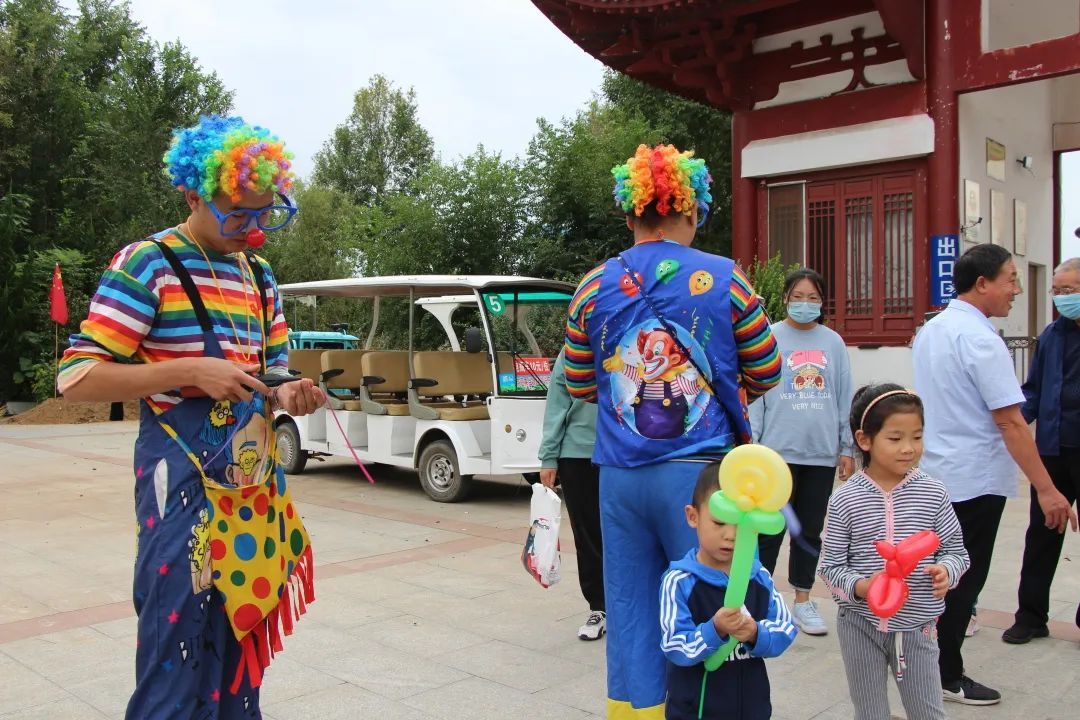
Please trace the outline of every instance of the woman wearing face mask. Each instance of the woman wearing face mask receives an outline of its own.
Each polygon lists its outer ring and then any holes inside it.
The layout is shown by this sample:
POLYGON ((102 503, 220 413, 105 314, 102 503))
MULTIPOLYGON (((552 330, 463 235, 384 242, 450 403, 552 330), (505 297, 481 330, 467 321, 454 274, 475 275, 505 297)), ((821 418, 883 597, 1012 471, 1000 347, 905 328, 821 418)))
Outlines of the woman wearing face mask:
MULTIPOLYGON (((778 451, 790 467, 794 479, 791 506, 802 525, 802 542, 790 544, 788 580, 796 590, 792 616, 800 631, 810 635, 824 635, 829 631, 810 595, 821 545, 821 533, 837 468, 842 481, 854 472, 853 442, 848 421, 854 388, 844 339, 823 324, 822 306, 825 295, 824 279, 814 270, 803 268, 787 275, 783 292, 788 318, 771 326, 781 352, 783 376, 780 383, 749 409, 754 441, 778 451)), ((760 535, 759 550, 761 564, 773 573, 784 535, 760 535)))

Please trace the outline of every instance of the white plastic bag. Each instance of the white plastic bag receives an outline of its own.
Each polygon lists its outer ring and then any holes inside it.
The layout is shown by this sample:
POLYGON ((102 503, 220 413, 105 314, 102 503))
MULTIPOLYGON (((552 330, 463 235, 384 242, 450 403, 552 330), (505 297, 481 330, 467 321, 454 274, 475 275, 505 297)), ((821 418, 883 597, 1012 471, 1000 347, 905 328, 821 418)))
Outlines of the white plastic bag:
POLYGON ((532 487, 532 495, 530 507, 531 524, 521 557, 523 566, 545 589, 560 581, 560 569, 561 565, 559 541, 562 501, 555 492, 539 483, 534 483, 532 487))

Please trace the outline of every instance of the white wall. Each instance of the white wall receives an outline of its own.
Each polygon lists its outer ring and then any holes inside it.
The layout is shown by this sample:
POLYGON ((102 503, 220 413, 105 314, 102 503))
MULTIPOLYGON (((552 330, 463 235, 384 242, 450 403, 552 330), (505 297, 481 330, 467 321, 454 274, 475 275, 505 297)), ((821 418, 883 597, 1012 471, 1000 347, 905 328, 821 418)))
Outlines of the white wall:
MULTIPOLYGON (((961 95, 959 106, 959 131, 960 219, 964 218, 963 179, 973 180, 980 185, 980 212, 983 219, 974 232, 974 242, 991 242, 991 218, 990 193, 991 189, 1003 192, 1005 202, 1003 244, 1009 251, 1014 251, 1014 199, 1020 199, 1027 204, 1028 242, 1027 255, 1014 257, 1022 281, 1027 285, 1028 261, 1045 266, 1047 278, 1052 271, 1053 253, 1053 181, 1052 126, 1053 122, 1052 81, 1042 81, 961 95), (986 172, 986 141, 988 137, 1004 144, 1006 151, 1004 183, 991 179, 986 172), (1025 155, 1033 157, 1033 167, 1030 172, 1017 163, 1017 158, 1025 155)), ((1041 317, 1050 318, 1050 299, 1045 293, 1039 298, 1032 292, 1026 292, 1017 299, 1009 318, 994 321, 1009 336, 1028 335, 1028 302, 1042 303, 1041 317)))
POLYGON ((889 382, 909 388, 913 387, 912 350, 908 347, 883 347, 876 349, 860 349, 854 346, 849 346, 848 351, 851 363, 855 389, 867 384, 889 382))
POLYGON ((983 0, 982 17, 982 47, 985 52, 1031 44, 1080 32, 1080 4, 1075 0, 983 0))

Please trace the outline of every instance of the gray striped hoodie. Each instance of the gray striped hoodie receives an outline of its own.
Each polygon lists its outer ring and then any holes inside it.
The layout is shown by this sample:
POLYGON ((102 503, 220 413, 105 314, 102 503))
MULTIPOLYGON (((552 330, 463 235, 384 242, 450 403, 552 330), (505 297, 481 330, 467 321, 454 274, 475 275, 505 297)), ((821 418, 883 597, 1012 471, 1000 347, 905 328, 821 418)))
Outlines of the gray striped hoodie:
POLYGON ((944 610, 944 600, 932 597, 932 579, 924 570, 928 564, 941 564, 949 571, 950 588, 955 587, 961 576, 969 567, 969 557, 963 543, 962 531, 945 487, 916 467, 891 492, 885 492, 863 471, 858 472, 832 494, 828 505, 827 522, 818 572, 828 585, 837 603, 876 623, 882 631, 898 631, 916 629, 936 619, 944 610), (883 569, 885 562, 875 549, 874 541, 883 540, 895 544, 923 530, 933 530, 942 541, 937 551, 921 561, 906 579, 909 589, 909 597, 900 611, 886 622, 874 615, 864 599, 857 599, 854 592, 855 583, 883 569))

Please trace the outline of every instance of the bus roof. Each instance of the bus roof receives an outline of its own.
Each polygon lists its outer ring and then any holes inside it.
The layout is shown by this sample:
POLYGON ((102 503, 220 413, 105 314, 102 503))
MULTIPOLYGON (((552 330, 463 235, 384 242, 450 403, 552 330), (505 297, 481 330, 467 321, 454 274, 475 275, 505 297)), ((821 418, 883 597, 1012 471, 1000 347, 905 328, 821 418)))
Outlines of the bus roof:
POLYGON ((474 275, 470 276, 440 275, 424 275, 412 276, 360 277, 287 284, 279 287, 283 295, 292 296, 383 297, 408 296, 411 290, 415 296, 427 297, 458 294, 471 291, 497 287, 501 289, 517 287, 535 289, 541 289, 573 293, 576 285, 565 282, 531 277, 474 275))

